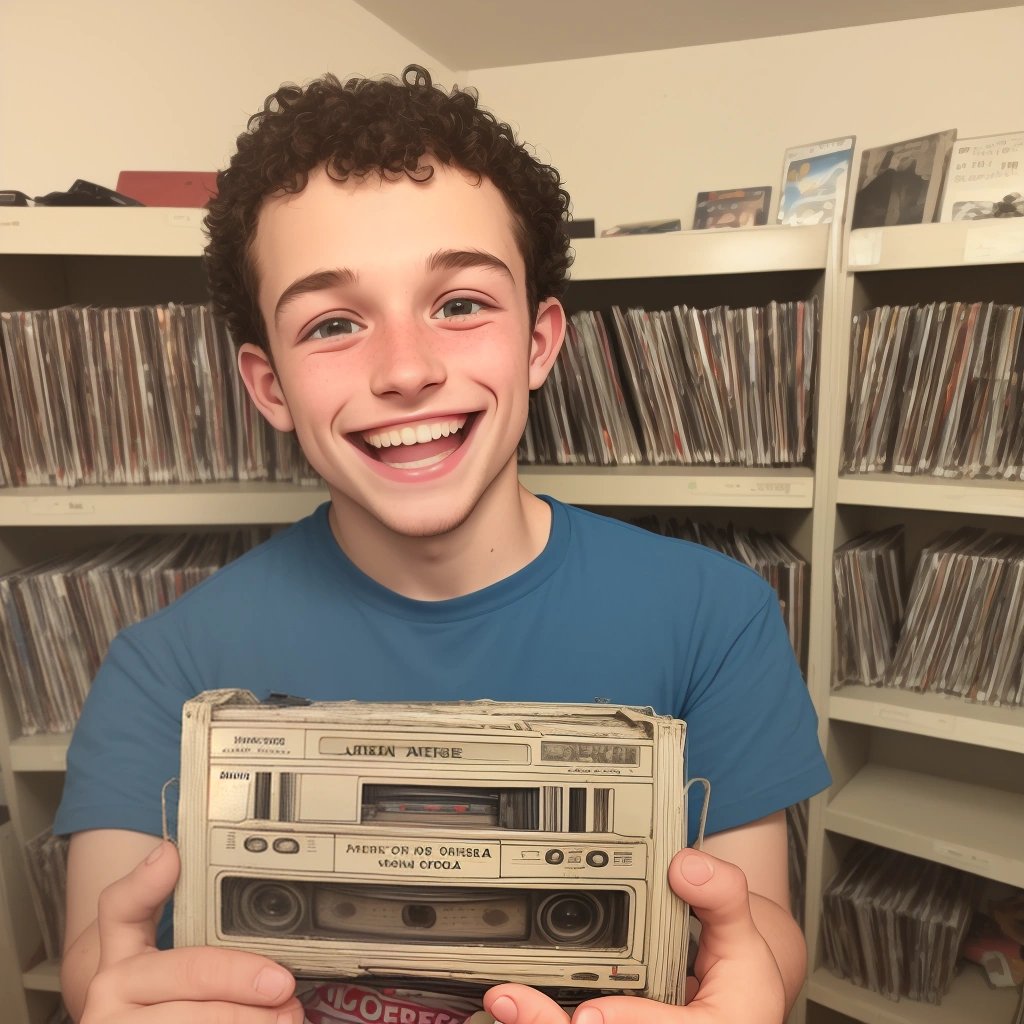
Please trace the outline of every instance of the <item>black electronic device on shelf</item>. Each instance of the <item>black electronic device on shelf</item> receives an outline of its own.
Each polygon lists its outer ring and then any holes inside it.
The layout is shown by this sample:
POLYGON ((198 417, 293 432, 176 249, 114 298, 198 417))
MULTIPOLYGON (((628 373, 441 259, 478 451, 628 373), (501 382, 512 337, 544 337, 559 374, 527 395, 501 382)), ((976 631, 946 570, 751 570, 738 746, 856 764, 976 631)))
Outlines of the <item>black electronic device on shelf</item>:
POLYGON ((68 190, 51 192, 44 196, 37 196, 34 201, 36 205, 49 206, 131 206, 136 207, 146 205, 137 200, 108 188, 82 179, 77 179, 68 190))

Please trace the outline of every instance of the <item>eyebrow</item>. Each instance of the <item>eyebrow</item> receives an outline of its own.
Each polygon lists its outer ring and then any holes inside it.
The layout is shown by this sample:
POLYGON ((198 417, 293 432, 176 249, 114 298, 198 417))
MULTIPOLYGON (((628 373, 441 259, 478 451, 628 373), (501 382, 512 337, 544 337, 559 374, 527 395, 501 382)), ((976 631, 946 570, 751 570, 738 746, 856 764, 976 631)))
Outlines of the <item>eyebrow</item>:
POLYGON ((274 314, 275 325, 279 322, 281 314, 286 307, 304 294, 326 290, 356 283, 359 276, 353 271, 347 268, 338 269, 318 271, 298 279, 286 288, 276 303, 274 314))
POLYGON ((496 256, 483 250, 440 250, 431 255, 426 264, 429 271, 444 270, 453 270, 479 267, 497 271, 505 275, 514 283, 514 277, 507 264, 496 256))
MULTIPOLYGON (((358 273, 348 268, 317 271, 298 279, 287 287, 276 303, 273 320, 277 324, 284 309, 302 295, 358 283, 358 273)), ((507 264, 496 256, 483 250, 449 250, 436 251, 427 259, 427 269, 431 272, 475 268, 491 269, 505 275, 514 283, 514 277, 507 264)))

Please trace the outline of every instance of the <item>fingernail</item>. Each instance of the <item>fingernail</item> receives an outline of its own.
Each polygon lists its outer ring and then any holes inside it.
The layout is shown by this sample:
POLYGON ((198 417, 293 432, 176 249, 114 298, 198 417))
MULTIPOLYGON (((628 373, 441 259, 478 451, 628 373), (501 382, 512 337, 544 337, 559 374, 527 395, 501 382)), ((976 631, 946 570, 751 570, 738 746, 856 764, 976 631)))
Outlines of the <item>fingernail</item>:
POLYGON ((256 991, 265 998, 272 1000, 279 998, 284 992, 290 981, 290 975, 279 969, 268 967, 262 970, 257 976, 254 983, 256 991))
POLYGON ((690 853, 682 859, 680 870, 684 878, 693 885, 704 885, 713 875, 714 871, 713 866, 709 860, 698 854, 690 853))
POLYGON ((293 1011, 285 1011, 280 1014, 277 1019, 276 1024, 295 1024, 295 1019, 293 1011))
POLYGON ((492 1016, 502 1024, 515 1024, 518 1014, 518 1008, 515 1002, 510 998, 506 996, 500 996, 493 1003, 490 1010, 492 1016))
POLYGON ((572 1024, 603 1024, 603 1015, 596 1007, 590 1006, 579 1009, 572 1019, 572 1024))
POLYGON ((148 865, 155 863, 163 854, 167 843, 162 842, 157 845, 146 858, 145 863, 148 865))

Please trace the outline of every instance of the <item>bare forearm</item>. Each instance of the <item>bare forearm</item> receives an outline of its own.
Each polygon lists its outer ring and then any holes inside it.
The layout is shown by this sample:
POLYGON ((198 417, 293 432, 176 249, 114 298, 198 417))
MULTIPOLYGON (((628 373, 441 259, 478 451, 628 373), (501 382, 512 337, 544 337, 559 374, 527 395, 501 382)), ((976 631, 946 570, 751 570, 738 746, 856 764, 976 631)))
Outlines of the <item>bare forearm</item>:
POLYGON ((64 1002, 72 1019, 78 1022, 83 1012, 87 990, 97 970, 99 961, 99 944, 97 924, 94 922, 71 944, 64 951, 61 968, 61 985, 64 1002))
POLYGON ((803 934, 790 912, 771 900, 752 892, 750 898, 751 915, 758 930, 769 947, 776 961, 786 991, 786 1013, 790 1012, 804 983, 806 971, 806 946, 803 934))

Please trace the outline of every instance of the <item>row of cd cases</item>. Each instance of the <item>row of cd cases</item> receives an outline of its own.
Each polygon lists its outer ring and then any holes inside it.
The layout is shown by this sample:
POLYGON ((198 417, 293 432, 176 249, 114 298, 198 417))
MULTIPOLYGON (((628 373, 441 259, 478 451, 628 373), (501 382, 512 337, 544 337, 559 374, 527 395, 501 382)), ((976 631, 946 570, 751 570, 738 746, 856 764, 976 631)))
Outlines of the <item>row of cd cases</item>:
POLYGON ((246 396, 234 364, 234 352, 229 336, 204 304, 121 308, 63 307, 48 310, 0 313, 0 486, 201 483, 239 479, 318 483, 291 435, 273 431, 246 396))
POLYGON ((851 337, 842 468, 847 473, 886 471, 905 474, 929 474, 945 478, 980 477, 1020 480, 1024 470, 1024 307, 990 302, 936 302, 913 306, 885 306, 867 310, 854 318, 851 337))
POLYGON ((532 398, 529 422, 520 453, 526 463, 608 465, 617 464, 775 466, 804 465, 813 454, 813 413, 820 320, 817 300, 772 304, 762 307, 698 309, 681 305, 661 312, 613 307, 608 314, 586 311, 572 315, 564 347, 547 383, 532 398))
POLYGON ((923 547, 907 594, 903 526, 858 535, 839 548, 834 555, 833 687, 853 683, 943 694, 978 703, 1016 707, 1024 703, 1024 538, 970 527, 943 532, 923 547))
MULTIPOLYGON (((172 305, 123 308, 62 307, 50 310, 0 313, 0 486, 196 483, 237 480, 316 482, 292 436, 273 431, 250 402, 236 373, 231 339, 206 305, 172 305)), ((581 312, 572 316, 566 340, 549 380, 532 399, 530 422, 519 452, 527 463, 610 465, 616 464, 801 465, 809 460, 813 445, 811 424, 819 329, 817 300, 736 309, 679 307, 666 312, 614 309, 609 313, 581 312)))
POLYGON ((1017 988, 1016 1000, 1007 1000, 1005 1018, 935 1016, 939 1019, 973 1019, 1012 1024, 1024 1023, 1024 959, 1017 939, 1024 892, 1007 885, 982 879, 964 871, 859 841, 852 844, 823 893, 821 935, 825 965, 836 975, 895 1002, 904 999, 936 1005, 941 1005, 960 972, 981 970, 987 987, 1011 992, 1017 988))
MULTIPOLYGON (((232 341, 205 305, 171 305, 124 308, 66 308, 0 314, 0 486, 161 483, 249 480, 317 482, 292 437, 269 428, 247 397, 235 371, 232 341)), ((531 415, 519 450, 527 464, 796 466, 812 461, 820 320, 817 299, 742 308, 584 311, 572 315, 564 345, 547 383, 531 397, 531 415)), ((1020 479, 1024 470, 1024 307, 991 303, 939 302, 916 306, 877 307, 856 315, 852 323, 842 467, 846 473, 879 471, 1020 479)))

